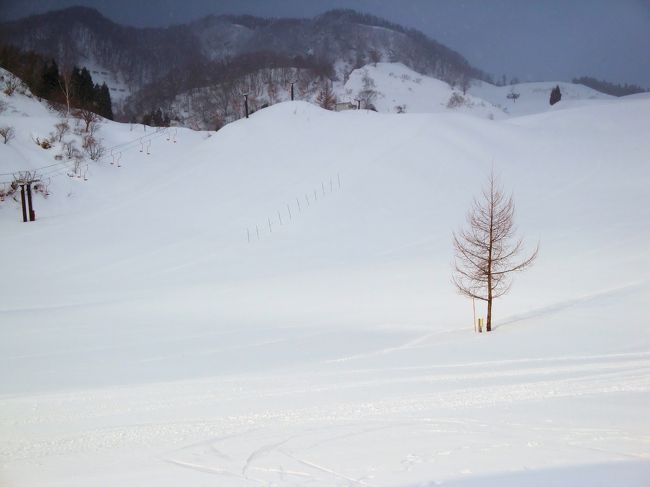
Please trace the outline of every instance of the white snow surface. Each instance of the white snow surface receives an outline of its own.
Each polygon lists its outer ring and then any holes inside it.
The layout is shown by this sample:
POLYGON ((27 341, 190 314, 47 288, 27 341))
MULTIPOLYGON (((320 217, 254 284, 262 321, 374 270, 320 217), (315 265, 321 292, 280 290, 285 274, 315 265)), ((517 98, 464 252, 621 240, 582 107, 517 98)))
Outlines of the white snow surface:
MULTIPOLYGON (((496 121, 461 113, 389 114, 364 111, 328 112, 303 102, 286 102, 258 112, 215 133, 152 129, 104 121, 98 133, 109 150, 101 161, 88 163, 84 178, 68 177, 68 163, 44 169, 50 196, 35 195, 36 222, 22 224, 18 201, 0 202, 0 247, 3 273, 0 301, 0 486, 266 485, 271 486, 647 486, 650 479, 650 331, 647 308, 650 297, 650 205, 650 99, 638 98, 565 100, 539 114, 496 121), (471 303, 456 294, 451 284, 451 231, 459 227, 492 167, 516 200, 518 225, 530 248, 540 240, 540 256, 534 268, 517 276, 511 293, 495 302, 496 329, 490 334, 473 333, 471 303)), ((0 147, 0 174, 55 164, 60 145, 44 151, 31 140, 50 133, 59 119, 33 98, 0 95, 10 105, 0 116, 0 126, 13 125, 17 138, 0 147)))

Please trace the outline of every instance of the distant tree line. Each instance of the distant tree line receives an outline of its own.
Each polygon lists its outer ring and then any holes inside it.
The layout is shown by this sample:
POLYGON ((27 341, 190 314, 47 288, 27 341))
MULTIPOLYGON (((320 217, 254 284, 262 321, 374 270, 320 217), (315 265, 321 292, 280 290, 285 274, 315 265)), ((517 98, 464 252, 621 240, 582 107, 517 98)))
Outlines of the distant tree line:
POLYGON ((88 69, 74 66, 68 69, 60 69, 56 62, 31 51, 23 51, 13 46, 0 44, 0 66, 21 79, 35 96, 42 98, 54 103, 66 105, 70 108, 89 110, 108 119, 113 119, 112 104, 109 90, 106 84, 94 84, 88 69))
POLYGON ((191 106, 191 112, 198 117, 198 127, 213 129, 241 117, 242 95, 248 93, 251 112, 261 108, 266 104, 276 103, 280 98, 279 89, 288 93, 290 82, 296 82, 297 96, 304 99, 309 83, 316 79, 324 80, 334 76, 334 67, 327 60, 313 56, 289 56, 266 51, 260 51, 243 54, 220 61, 194 63, 181 70, 174 70, 162 78, 150 84, 128 99, 124 107, 123 119, 142 122, 149 125, 164 126, 173 119, 180 118, 178 107, 179 99, 185 99, 191 106))
POLYGON ((169 115, 163 112, 159 107, 157 110, 152 110, 144 114, 141 118, 141 123, 145 125, 156 127, 169 127, 171 123, 171 119, 169 115))
POLYGON ((579 78, 573 78, 572 83, 581 84, 603 93, 619 97, 649 91, 635 84, 627 84, 622 85, 600 80, 588 76, 584 76, 579 78))

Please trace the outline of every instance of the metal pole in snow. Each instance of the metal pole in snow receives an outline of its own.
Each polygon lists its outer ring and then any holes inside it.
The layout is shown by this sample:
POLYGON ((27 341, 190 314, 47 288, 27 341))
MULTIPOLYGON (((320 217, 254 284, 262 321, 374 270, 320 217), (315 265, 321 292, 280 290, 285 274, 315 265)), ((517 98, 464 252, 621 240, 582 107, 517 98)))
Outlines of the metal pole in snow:
POLYGON ((25 196, 25 185, 21 183, 21 204, 22 210, 23 222, 27 222, 27 214, 25 196))
POLYGON ((32 183, 27 183, 26 188, 27 195, 28 209, 29 221, 35 221, 35 213, 33 209, 32 203, 31 184, 32 183))

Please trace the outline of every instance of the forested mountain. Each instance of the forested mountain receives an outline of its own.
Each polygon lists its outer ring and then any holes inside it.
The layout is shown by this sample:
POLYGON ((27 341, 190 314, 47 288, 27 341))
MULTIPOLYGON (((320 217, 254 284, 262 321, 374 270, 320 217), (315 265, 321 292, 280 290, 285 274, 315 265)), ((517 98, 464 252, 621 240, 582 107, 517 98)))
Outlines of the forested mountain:
POLYGON ((62 67, 77 65, 87 67, 98 82, 107 81, 113 100, 119 103, 134 94, 139 106, 153 98, 146 90, 152 87, 159 90, 162 81, 166 97, 200 85, 211 86, 224 77, 223 68, 247 72, 246 67, 236 66, 237 60, 254 63, 256 68, 274 68, 273 64, 259 65, 265 59, 284 67, 317 67, 318 75, 343 80, 355 68, 377 61, 400 62, 419 72, 453 83, 460 82, 468 77, 485 78, 484 73, 473 67, 459 54, 415 30, 407 29, 379 18, 347 10, 334 10, 311 19, 267 19, 248 16, 209 16, 191 23, 163 28, 136 28, 119 25, 104 17, 95 10, 83 7, 74 7, 0 24, 0 42, 36 52, 53 59, 62 67))
POLYGON ((617 97, 640 93, 646 92, 648 90, 640 86, 632 84, 617 84, 587 76, 581 76, 583 77, 573 79, 571 82, 584 85, 601 92, 617 97))

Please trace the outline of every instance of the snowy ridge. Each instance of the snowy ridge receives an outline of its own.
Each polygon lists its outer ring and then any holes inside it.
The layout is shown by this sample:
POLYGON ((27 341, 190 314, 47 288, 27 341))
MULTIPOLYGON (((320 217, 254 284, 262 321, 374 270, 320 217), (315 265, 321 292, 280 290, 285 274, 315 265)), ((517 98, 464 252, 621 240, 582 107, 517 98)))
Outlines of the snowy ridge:
POLYGON ((552 109, 549 103, 550 93, 555 86, 559 86, 565 103, 557 107, 566 106, 566 102, 577 102, 588 103, 616 99, 585 86, 563 82, 543 82, 523 83, 505 86, 496 86, 480 80, 470 80, 465 94, 460 86, 453 87, 443 81, 416 72, 400 63, 374 63, 353 71, 343 86, 338 88, 338 96, 341 101, 354 101, 364 89, 364 76, 372 80, 372 89, 377 93, 372 103, 379 112, 396 113, 430 113, 453 112, 474 115, 481 118, 498 119, 546 112, 552 109), (457 104, 449 104, 453 95, 459 96, 457 104), (520 96, 514 100, 507 96, 513 92, 520 96))
POLYGON ((565 82, 533 82, 502 86, 495 86, 488 83, 475 80, 469 90, 471 94, 488 101, 505 110, 507 114, 514 116, 529 115, 547 111, 552 109, 549 103, 550 93, 555 86, 559 86, 564 104, 556 106, 556 109, 566 106, 567 102, 581 102, 586 105, 593 101, 601 103, 605 100, 612 100, 616 98, 602 93, 582 85, 565 82), (520 96, 514 100, 507 96, 512 93, 518 94, 520 96))
POLYGON ((339 99, 346 101, 354 101, 364 89, 364 76, 372 80, 373 88, 377 93, 372 103, 379 112, 396 113, 430 113, 453 112, 471 114, 484 118, 500 119, 506 117, 502 109, 476 96, 469 94, 462 95, 462 91, 453 88, 443 81, 418 73, 399 63, 375 63, 353 71, 350 75, 343 88, 339 90, 339 99), (449 106, 451 97, 455 94, 461 98, 458 105, 449 106))
MULTIPOLYGON (((640 97, 571 99, 570 89, 559 104, 541 109, 545 93, 531 90, 542 113, 499 120, 453 110, 430 113, 329 112, 304 102, 283 102, 211 133, 177 129, 161 131, 103 121, 97 133, 107 147, 122 147, 119 169, 109 151, 99 162, 88 161, 88 179, 67 176, 67 165, 51 176, 49 197, 35 196, 37 223, 21 223, 19 203, 10 197, 0 204, 0 248, 5 257, 0 297, 0 483, 21 486, 150 485, 413 486, 600 485, 644 486, 650 477, 648 407, 650 400, 650 336, 646 316, 650 291, 649 216, 647 204, 650 100, 640 97), (513 292, 495 302, 496 330, 489 336, 473 334, 471 303, 456 295, 450 283, 451 237, 493 165, 517 203, 517 222, 529 245, 541 241, 540 259, 530 271, 516 277, 513 292), (257 225, 261 232, 249 241, 247 233, 257 225)), ((13 125, 17 137, 0 147, 1 173, 50 165, 60 147, 43 150, 31 138, 48 135, 60 118, 33 98, 0 95, 9 106, 0 116, 0 126, 13 125)))

